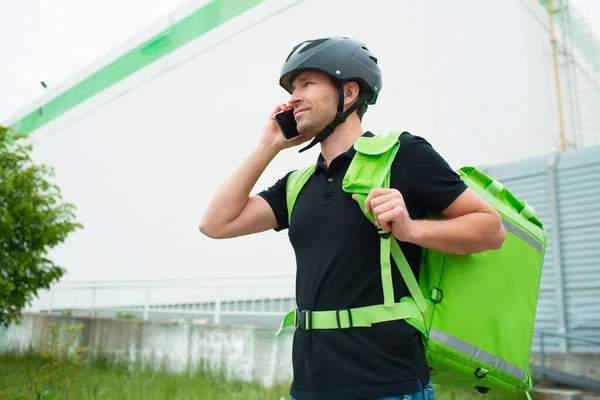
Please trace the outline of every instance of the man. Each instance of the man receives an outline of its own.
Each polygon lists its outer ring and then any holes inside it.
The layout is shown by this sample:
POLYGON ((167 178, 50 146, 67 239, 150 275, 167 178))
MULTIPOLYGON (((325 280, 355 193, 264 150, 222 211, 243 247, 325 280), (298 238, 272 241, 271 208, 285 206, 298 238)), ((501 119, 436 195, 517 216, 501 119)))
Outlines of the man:
MULTIPOLYGON (((346 309, 383 303, 378 229, 365 217, 353 197, 342 190, 342 180, 355 153, 353 145, 362 135, 373 136, 361 128, 362 115, 368 106, 374 104, 381 89, 381 73, 375 56, 360 42, 349 38, 335 37, 303 42, 294 48, 283 66, 279 83, 291 94, 289 102, 276 107, 268 120, 256 147, 216 194, 200 225, 201 233, 213 238, 229 238, 274 229, 278 231, 288 228, 297 263, 296 297, 298 309, 316 311, 346 309), (315 171, 298 195, 289 224, 286 200, 286 184, 289 173, 268 189, 250 197, 250 192, 266 167, 281 150, 311 140, 309 148, 320 143, 321 150, 315 171), (274 114, 293 108, 300 137, 286 142, 272 118, 274 114)), ((504 239, 504 230, 499 216, 494 209, 469 190, 439 154, 422 138, 404 133, 400 138, 401 146, 392 165, 390 189, 372 189, 365 202, 367 212, 373 210, 377 226, 393 234, 418 278, 421 247, 456 254, 467 254, 501 247, 504 239), (439 214, 443 220, 426 220, 429 212, 439 214)), ((433 390, 429 382, 429 371, 418 331, 403 320, 394 320, 363 328, 320 330, 297 329, 294 336, 292 357, 294 377, 290 392, 293 399, 433 399, 433 390)), ((392 267, 396 301, 410 294, 397 269, 392 267)))

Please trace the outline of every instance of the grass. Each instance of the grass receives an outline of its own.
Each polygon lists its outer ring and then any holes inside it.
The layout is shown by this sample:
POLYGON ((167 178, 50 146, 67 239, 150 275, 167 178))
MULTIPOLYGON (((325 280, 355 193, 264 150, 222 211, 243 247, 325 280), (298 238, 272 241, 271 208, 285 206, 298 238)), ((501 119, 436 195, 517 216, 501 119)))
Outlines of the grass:
POLYGON ((265 388, 256 383, 227 380, 220 374, 212 374, 198 371, 184 374, 171 373, 159 368, 128 367, 124 364, 110 363, 106 360, 96 360, 78 368, 69 381, 68 386, 46 396, 39 396, 39 385, 43 385, 40 375, 40 368, 48 361, 33 353, 28 354, 6 353, 0 355, 0 398, 9 400, 50 399, 55 400, 70 399, 87 400, 91 399, 146 400, 170 400, 205 399, 209 400, 236 399, 276 400, 289 399, 289 384, 280 384, 270 388, 265 388), (37 381, 38 389, 34 387, 37 381))
MULTIPOLYGON (((91 348, 76 346, 77 332, 83 328, 83 324, 59 327, 53 323, 48 323, 49 330, 41 351, 37 352, 32 349, 23 353, 14 351, 0 352, 0 400, 53 400, 70 399, 87 400, 91 399, 148 400, 224 399, 265 400, 289 400, 289 383, 281 383, 267 389, 259 384, 226 378, 222 373, 209 372, 201 366, 196 370, 183 373, 173 373, 158 362, 148 362, 144 368, 138 364, 132 365, 122 361, 124 355, 112 360, 105 356, 86 362, 91 348)), ((436 387, 436 400, 491 400, 523 398, 523 394, 507 396, 493 392, 482 395, 471 389, 461 390, 448 388, 436 387)))
MULTIPOLYGON (((38 396, 41 379, 40 369, 48 360, 34 353, 18 354, 13 352, 0 354, 0 400, 62 400, 66 399, 89 400, 109 399, 114 400, 186 400, 190 399, 213 400, 241 399, 248 400, 289 400, 289 383, 282 383, 267 389, 257 383, 244 382, 236 380, 228 380, 221 374, 196 371, 190 373, 178 374, 159 367, 128 367, 123 363, 111 362, 107 359, 99 359, 78 367, 73 376, 69 379, 68 386, 46 396, 38 396), (38 383, 37 390, 34 383, 38 383)), ((512 396, 500 397, 478 394, 474 390, 464 391, 437 387, 435 397, 439 400, 514 399, 522 396, 512 396)))

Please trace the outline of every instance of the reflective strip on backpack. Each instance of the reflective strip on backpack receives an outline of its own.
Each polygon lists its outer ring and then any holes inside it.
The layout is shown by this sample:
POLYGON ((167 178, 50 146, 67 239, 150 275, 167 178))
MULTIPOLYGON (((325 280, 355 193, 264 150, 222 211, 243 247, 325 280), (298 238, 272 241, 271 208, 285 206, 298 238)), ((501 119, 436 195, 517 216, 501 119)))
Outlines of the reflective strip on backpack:
POLYGON ((522 369, 486 352, 459 339, 446 333, 433 328, 431 328, 429 334, 429 338, 434 340, 460 352, 468 355, 476 359, 494 367, 520 380, 524 380, 526 377, 526 372, 522 369))
POLYGON ((539 252, 542 253, 542 244, 541 244, 525 232, 517 227, 517 226, 510 221, 502 218, 502 222, 505 229, 521 239, 533 247, 539 252))

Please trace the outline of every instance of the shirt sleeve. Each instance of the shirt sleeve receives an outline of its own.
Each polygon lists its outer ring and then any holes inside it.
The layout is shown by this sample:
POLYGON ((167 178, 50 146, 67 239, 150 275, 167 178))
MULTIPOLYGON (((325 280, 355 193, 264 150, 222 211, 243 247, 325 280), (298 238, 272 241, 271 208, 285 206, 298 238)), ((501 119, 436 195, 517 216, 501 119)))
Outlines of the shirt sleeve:
POLYGON ((288 178, 293 171, 291 171, 268 188, 256 194, 264 199, 265 199, 272 209, 276 218, 278 226, 274 231, 280 231, 288 228, 288 214, 286 198, 286 187, 288 178))
POLYGON ((461 194, 467 189, 466 184, 462 181, 457 173, 451 168, 447 162, 432 146, 428 141, 419 136, 415 136, 411 143, 411 159, 409 177, 409 181, 411 189, 417 200, 423 204, 434 213, 438 214, 445 209, 461 194))

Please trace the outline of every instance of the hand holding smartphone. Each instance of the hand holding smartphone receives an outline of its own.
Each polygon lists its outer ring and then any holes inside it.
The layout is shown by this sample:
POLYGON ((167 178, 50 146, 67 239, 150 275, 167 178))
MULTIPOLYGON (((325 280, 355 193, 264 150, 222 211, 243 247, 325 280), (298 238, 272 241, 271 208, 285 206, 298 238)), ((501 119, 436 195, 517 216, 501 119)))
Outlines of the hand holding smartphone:
POLYGON ((273 118, 278 126, 282 134, 286 140, 290 140, 301 135, 297 130, 296 121, 294 117, 294 108, 275 114, 273 118))

